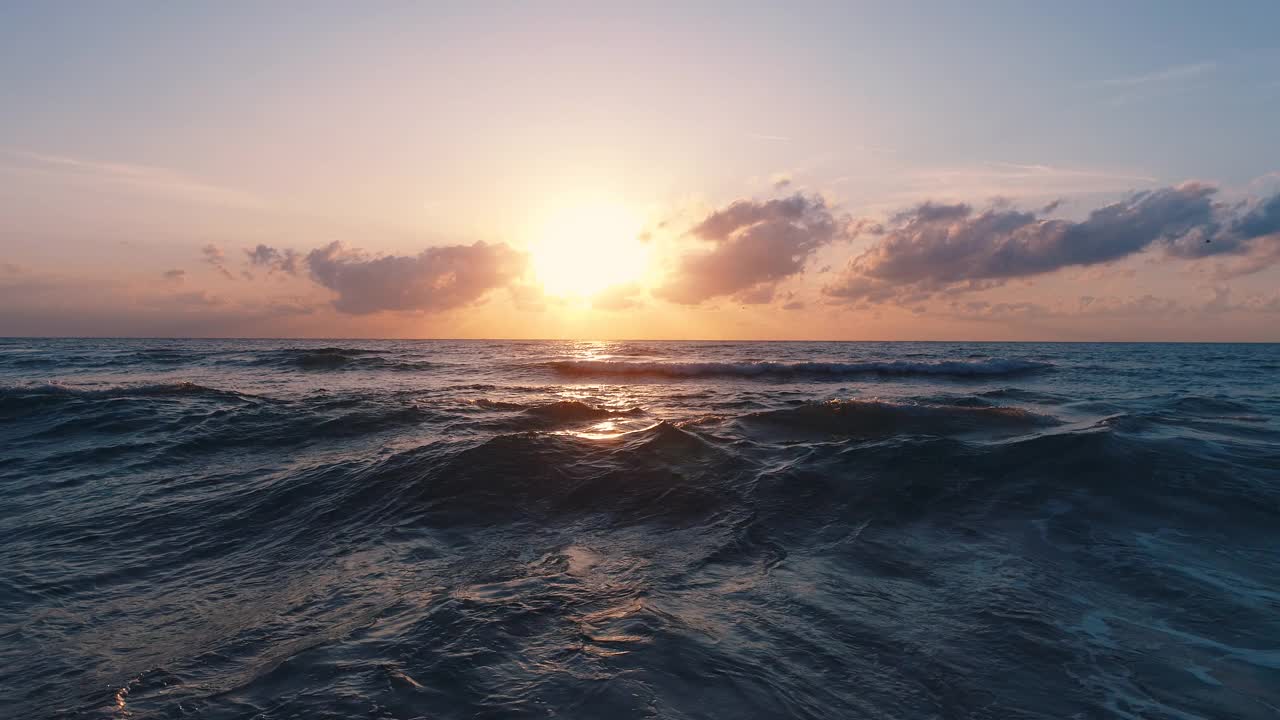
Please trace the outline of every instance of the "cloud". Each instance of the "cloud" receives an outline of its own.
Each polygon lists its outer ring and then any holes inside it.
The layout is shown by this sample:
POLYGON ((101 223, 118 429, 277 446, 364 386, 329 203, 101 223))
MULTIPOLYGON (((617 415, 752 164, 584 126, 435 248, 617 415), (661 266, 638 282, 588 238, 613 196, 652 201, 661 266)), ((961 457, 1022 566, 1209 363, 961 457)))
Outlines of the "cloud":
POLYGON ((1169 246, 1169 253, 1182 258, 1232 257, 1234 261, 1219 266, 1215 272, 1217 279, 1228 279, 1256 273, 1280 262, 1280 193, 1253 203, 1235 206, 1235 215, 1201 228, 1169 246))
POLYGON ((206 291, 196 291, 177 293, 166 295, 149 297, 139 301, 144 305, 169 308, 194 309, 217 307, 227 304, 225 300, 206 291))
POLYGON ((935 295, 986 289, 1003 284, 1010 279, 1038 275, 1073 266, 1088 266, 1119 260, 1159 244, 1172 255, 1195 258, 1211 254, 1255 252, 1257 233, 1272 229, 1280 211, 1275 198, 1232 220, 1231 209, 1213 201, 1217 188, 1199 183, 1186 184, 1137 193, 1121 201, 1095 210, 1079 222, 1044 217, 1044 209, 1039 212, 996 207, 979 212, 966 204, 943 205, 927 203, 891 217, 880 240, 849 264, 840 278, 824 287, 823 294, 840 302, 913 302, 935 295))
POLYGON ((314 314, 318 309, 316 305, 303 298, 295 297, 278 297, 269 299, 265 302, 246 302, 241 304, 244 309, 267 317, 280 317, 303 316, 314 314))
POLYGON ((221 248, 214 244, 207 244, 201 248, 201 252, 204 257, 204 261, 211 264, 222 264, 225 260, 225 255, 221 248))
POLYGON ((263 206, 263 200, 249 193, 205 182, 171 169, 145 165, 105 162, 73 157, 16 150, 0 150, 0 168, 16 172, 49 175, 106 186, 114 186, 138 192, 185 201, 217 206, 255 208, 263 206))
POLYGON ((1229 228, 1231 233, 1247 238, 1254 238, 1274 235, 1280 233, 1280 194, 1277 194, 1260 203, 1237 221, 1229 228))
POLYGON ((802 271, 804 264, 816 250, 846 233, 847 220, 836 217, 821 197, 796 194, 790 197, 766 201, 740 200, 713 212, 692 228, 689 234, 706 244, 680 257, 672 275, 653 294, 673 302, 694 305, 715 297, 731 296, 737 301, 750 304, 771 302, 777 283, 802 271))
POLYGON ((307 254, 307 261, 313 280, 338 294, 333 304, 338 311, 351 314, 366 314, 384 311, 421 311, 434 312, 461 307, 478 301, 490 290, 511 284, 524 273, 527 257, 503 244, 454 245, 428 248, 416 256, 393 256, 369 257, 360 251, 347 249, 337 241, 307 254))
POLYGON ((218 270, 221 275, 230 280, 234 280, 235 278, 225 265, 225 254, 221 248, 211 243, 201 247, 202 261, 218 270))
POLYGON ((547 295, 541 285, 529 282, 516 282, 511 284, 507 288, 511 302, 515 309, 524 312, 543 312, 558 299, 547 295))
POLYGON ((1141 74, 1112 78, 1101 82, 1102 86, 1121 93, 1109 99, 1111 104, 1118 105, 1155 99, 1205 87, 1210 75, 1218 71, 1220 66, 1218 62, 1209 61, 1197 63, 1177 65, 1141 74))
POLYGON ((1200 77, 1217 69, 1218 63, 1211 61, 1173 66, 1142 74, 1113 78, 1104 81, 1103 85, 1122 87, 1130 87, 1147 85, 1157 83, 1177 82, 1200 77))
POLYGON ((297 275, 304 256, 292 249, 279 250, 261 243, 254 248, 244 250, 251 265, 265 267, 269 273, 280 272, 291 275, 297 275))
POLYGON ((1016 302, 958 301, 952 301, 945 307, 945 314, 960 318, 1006 322, 1014 320, 1032 320, 1050 316, 1052 312, 1046 307, 1038 303, 1026 301, 1016 302))
POLYGON ((594 309, 613 311, 618 311, 639 308, 643 303, 636 297, 641 291, 641 286, 637 283, 628 283, 610 287, 599 293, 592 298, 591 304, 594 309))
POLYGON ((958 319, 1003 322, 1080 318, 1172 318, 1193 316, 1202 319, 1204 314, 1243 313, 1280 313, 1280 291, 1269 294, 1249 293, 1238 299, 1228 287, 1213 287, 1209 296, 1197 300, 1160 297, 1150 294, 1123 296, 1080 296, 1075 300, 1048 305, 1026 301, 1018 302, 952 301, 935 311, 958 319))
POLYGON ((1247 245, 1248 253, 1229 263, 1219 265, 1214 272, 1214 277, 1219 280, 1227 280, 1258 273, 1274 265, 1280 264, 1280 234, 1274 234, 1256 239, 1247 245))
POLYGON ((161 274, 165 280, 177 283, 181 283, 185 281, 186 271, 182 269, 171 269, 161 274))

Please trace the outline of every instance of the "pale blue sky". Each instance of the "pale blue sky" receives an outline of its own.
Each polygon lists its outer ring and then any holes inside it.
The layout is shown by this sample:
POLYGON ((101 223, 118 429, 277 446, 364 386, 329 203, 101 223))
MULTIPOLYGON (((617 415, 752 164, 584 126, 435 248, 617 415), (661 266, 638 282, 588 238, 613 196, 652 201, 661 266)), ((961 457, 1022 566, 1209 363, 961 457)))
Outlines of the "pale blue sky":
POLYGON ((724 4, 609 11, 593 3, 160 3, 6 3, 0 10, 0 133, 6 145, 36 151, 183 166, 229 176, 234 158, 208 158, 192 146, 225 132, 286 131, 302 108, 327 111, 331 119, 308 119, 306 124, 334 130, 343 121, 372 121, 342 99, 375 97, 382 110, 412 114, 443 130, 460 130, 450 116, 474 108, 507 113, 505 118, 467 119, 465 124, 498 131, 522 114, 535 123, 562 119, 560 114, 598 113, 573 122, 616 121, 631 115, 645 129, 683 115, 680 133, 701 141, 735 131, 788 137, 807 148, 840 150, 857 142, 893 147, 919 163, 942 164, 987 161, 1128 165, 1161 176, 1204 176, 1236 183, 1273 170, 1280 155, 1273 137, 1280 106, 1280 5, 1273 3, 1160 2, 724 4), (573 93, 533 93, 544 83, 573 93), (840 137, 846 126, 869 137, 840 137))

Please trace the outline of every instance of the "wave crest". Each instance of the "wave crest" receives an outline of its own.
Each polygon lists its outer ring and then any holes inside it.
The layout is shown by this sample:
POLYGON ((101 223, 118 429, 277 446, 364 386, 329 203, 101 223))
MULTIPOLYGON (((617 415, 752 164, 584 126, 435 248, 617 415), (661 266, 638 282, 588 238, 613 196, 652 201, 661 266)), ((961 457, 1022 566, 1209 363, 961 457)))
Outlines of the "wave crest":
POLYGON ((398 360, 387 357, 392 351, 356 348, 324 347, 322 348, 290 348, 269 352, 254 364, 278 367, 286 367, 311 371, 342 370, 362 369, 367 370, 400 370, 407 371, 432 369, 436 364, 424 361, 398 360))
POLYGON ((408 451, 390 459, 378 472, 398 476, 403 473, 411 477, 413 497, 403 499, 424 513, 472 514, 487 523, 509 514, 613 513, 637 519, 673 519, 708 513, 735 496, 743 460, 712 446, 694 433, 661 421, 650 427, 605 441, 588 440, 566 435, 539 433, 502 434, 442 459, 431 447, 408 451))
POLYGON ((545 364, 552 370, 565 375, 653 376, 671 378, 717 376, 770 379, 797 377, 835 379, 865 375, 890 376, 933 376, 962 378, 1018 375, 1053 368, 1051 363, 1017 359, 992 358, 983 360, 926 362, 900 361, 877 361, 846 363, 826 362, 798 362, 794 363, 772 362, 649 362, 598 360, 558 361, 545 364))
POLYGON ((116 385, 101 387, 79 387, 53 383, 23 386, 19 385, 4 386, 0 387, 0 398, 36 398, 40 397, 53 398, 109 398, 132 397, 183 396, 200 395, 226 397, 254 397, 247 394, 231 390, 219 389, 184 381, 182 382, 127 385, 116 385))
POLYGON ((641 408, 619 410, 595 406, 575 400, 565 400, 539 405, 526 405, 517 403, 480 399, 474 403, 479 407, 494 411, 519 412, 518 416, 491 423, 491 426, 516 430, 538 430, 578 423, 598 422, 615 418, 632 418, 645 414, 641 408))

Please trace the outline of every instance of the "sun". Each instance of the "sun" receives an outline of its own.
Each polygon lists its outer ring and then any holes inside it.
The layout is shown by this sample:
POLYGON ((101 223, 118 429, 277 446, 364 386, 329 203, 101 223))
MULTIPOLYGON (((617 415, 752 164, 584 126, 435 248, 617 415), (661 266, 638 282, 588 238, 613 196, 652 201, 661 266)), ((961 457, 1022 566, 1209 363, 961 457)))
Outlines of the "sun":
POLYGON ((532 230, 529 248, 534 274, 546 293, 562 297, 590 297, 609 287, 636 282, 644 276, 649 266, 649 246, 640 238, 644 223, 641 216, 625 205, 608 199, 582 198, 548 210, 532 230))

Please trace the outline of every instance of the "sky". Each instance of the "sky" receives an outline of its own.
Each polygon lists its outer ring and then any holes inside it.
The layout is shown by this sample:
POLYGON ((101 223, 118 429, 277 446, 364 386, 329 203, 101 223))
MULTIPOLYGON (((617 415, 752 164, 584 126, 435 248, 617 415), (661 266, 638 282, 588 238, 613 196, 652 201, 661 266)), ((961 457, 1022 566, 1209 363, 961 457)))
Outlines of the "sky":
POLYGON ((0 335, 60 336, 1280 341, 1280 5, 1274 2, 666 3, 307 2, 73 3, 15 0, 0 4, 0 335))

